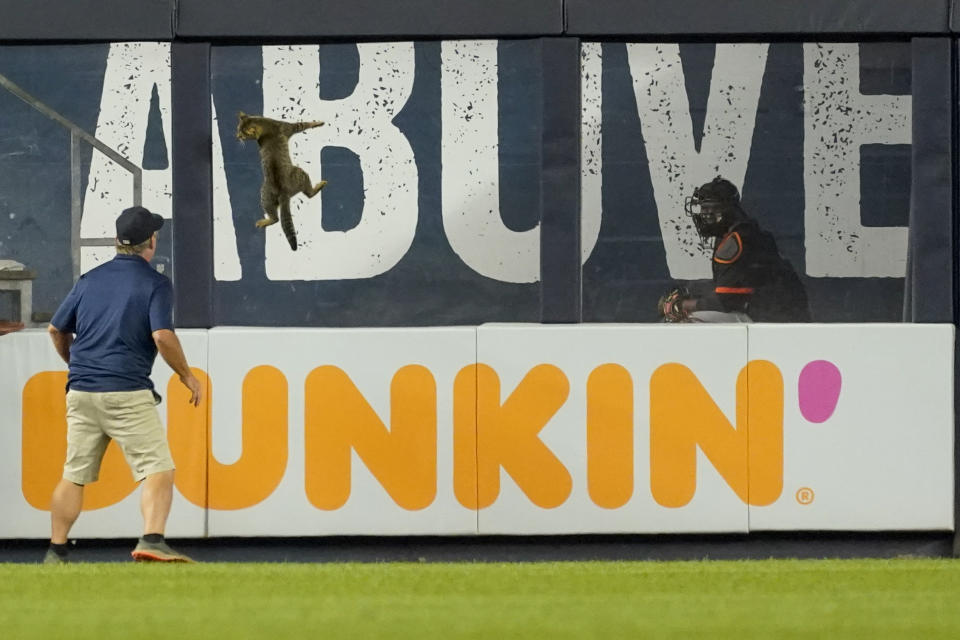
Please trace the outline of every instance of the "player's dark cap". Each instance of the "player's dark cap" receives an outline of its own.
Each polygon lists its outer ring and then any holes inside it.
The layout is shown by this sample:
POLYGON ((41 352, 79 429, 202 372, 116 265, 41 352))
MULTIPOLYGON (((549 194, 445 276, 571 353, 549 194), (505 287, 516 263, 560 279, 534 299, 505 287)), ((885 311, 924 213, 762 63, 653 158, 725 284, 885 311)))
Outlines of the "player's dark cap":
POLYGON ((146 241, 163 226, 164 220, 162 216, 156 214, 141 206, 134 206, 124 210, 116 220, 116 237, 119 243, 126 246, 136 245, 146 241))
POLYGON ((729 181, 718 175, 711 181, 695 189, 694 196, 700 200, 706 202, 714 201, 738 203, 740 200, 740 194, 736 187, 729 181))

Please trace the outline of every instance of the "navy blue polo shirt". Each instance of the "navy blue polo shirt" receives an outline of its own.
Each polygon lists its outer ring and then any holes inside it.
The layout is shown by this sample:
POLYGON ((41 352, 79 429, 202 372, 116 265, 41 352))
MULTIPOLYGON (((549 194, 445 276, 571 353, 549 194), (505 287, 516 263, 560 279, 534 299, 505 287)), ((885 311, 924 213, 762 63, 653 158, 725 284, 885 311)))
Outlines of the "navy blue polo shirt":
POLYGON ((114 259, 91 270, 80 278, 51 320, 51 324, 62 332, 76 334, 70 353, 68 388, 81 391, 100 392, 154 389, 149 377, 157 354, 152 332, 162 329, 173 329, 172 313, 173 297, 172 285, 168 277, 156 272, 140 255, 117 255, 114 259))

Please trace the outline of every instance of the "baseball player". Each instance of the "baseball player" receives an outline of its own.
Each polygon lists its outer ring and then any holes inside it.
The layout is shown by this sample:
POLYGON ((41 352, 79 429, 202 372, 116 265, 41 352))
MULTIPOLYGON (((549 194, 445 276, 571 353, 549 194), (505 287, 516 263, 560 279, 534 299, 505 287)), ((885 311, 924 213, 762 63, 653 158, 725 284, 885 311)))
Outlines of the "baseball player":
POLYGON ((712 246, 713 291, 697 297, 682 287, 676 287, 661 298, 658 304, 658 310, 666 322, 809 322, 810 318, 806 293, 802 283, 791 265, 780 255, 773 236, 748 217, 741 206, 739 191, 732 183, 719 176, 699 187, 685 200, 685 209, 705 245, 712 246))

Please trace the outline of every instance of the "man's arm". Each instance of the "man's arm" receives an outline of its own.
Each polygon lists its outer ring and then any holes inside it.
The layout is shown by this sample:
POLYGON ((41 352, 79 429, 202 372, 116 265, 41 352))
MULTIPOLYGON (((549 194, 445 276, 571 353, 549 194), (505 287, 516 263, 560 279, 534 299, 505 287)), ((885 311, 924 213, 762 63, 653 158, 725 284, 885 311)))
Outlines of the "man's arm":
POLYGON ((201 386, 188 365, 179 340, 174 332, 169 329, 161 329, 151 333, 159 353, 165 361, 178 375, 181 381, 191 393, 190 403, 195 406, 199 406, 202 396, 201 386))
POLYGON ((51 323, 48 327, 48 332, 52 340, 55 349, 65 363, 69 365, 70 361, 70 348, 74 340, 74 334, 61 331, 51 323))
POLYGON ((0 321, 0 336, 1 336, 18 331, 24 328, 24 324, 22 323, 16 322, 0 321))

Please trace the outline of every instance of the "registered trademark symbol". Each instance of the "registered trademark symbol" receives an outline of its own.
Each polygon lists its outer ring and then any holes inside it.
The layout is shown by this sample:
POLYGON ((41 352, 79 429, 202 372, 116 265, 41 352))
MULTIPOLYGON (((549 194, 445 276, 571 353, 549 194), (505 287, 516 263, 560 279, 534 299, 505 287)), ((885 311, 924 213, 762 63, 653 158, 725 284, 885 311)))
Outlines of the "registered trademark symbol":
POLYGON ((807 505, 811 504, 814 500, 815 496, 814 492, 811 488, 807 487, 802 487, 798 489, 795 495, 797 502, 802 505, 807 505))

